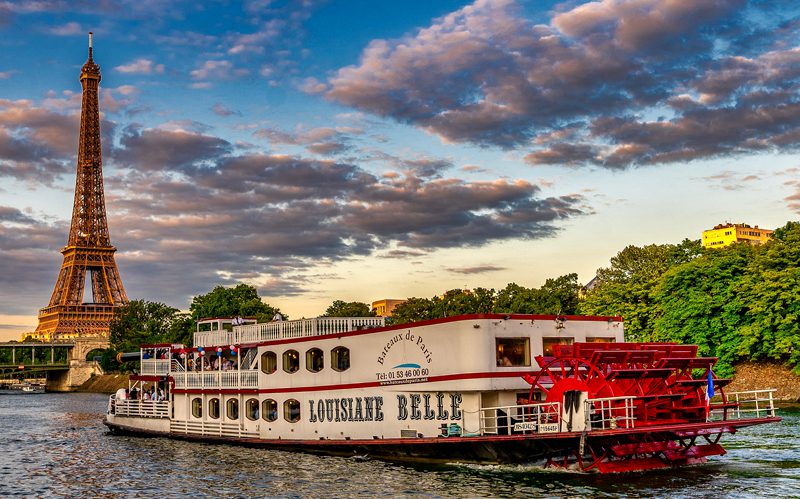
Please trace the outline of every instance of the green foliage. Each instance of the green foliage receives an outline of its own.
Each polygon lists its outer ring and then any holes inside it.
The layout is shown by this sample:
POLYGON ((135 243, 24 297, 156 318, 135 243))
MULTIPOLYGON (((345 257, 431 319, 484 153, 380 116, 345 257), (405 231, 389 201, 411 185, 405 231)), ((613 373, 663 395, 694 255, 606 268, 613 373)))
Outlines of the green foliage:
POLYGON ((673 267, 690 262, 703 253, 699 241, 685 240, 679 244, 650 245, 642 247, 628 246, 611 259, 611 266, 597 270, 597 286, 586 295, 579 306, 580 313, 592 315, 622 316, 625 321, 626 335, 629 341, 652 341, 656 322, 661 314, 661 309, 653 294, 663 275, 673 267))
POLYGON ((702 257, 675 267, 663 275, 654 295, 661 313, 656 322, 652 339, 658 341, 671 341, 680 343, 697 344, 699 355, 718 356, 717 373, 724 376, 732 375, 732 364, 737 360, 741 335, 736 332, 744 324, 746 308, 738 293, 738 285, 748 269, 755 247, 741 244, 726 248, 710 250, 702 257))
POLYGON ((373 317, 376 315, 374 311, 373 312, 368 304, 361 302, 345 302, 341 300, 335 300, 326 310, 323 316, 326 317, 373 317))
POLYGON ((391 324, 401 324, 432 319, 437 317, 434 304, 432 300, 425 298, 410 297, 404 302, 397 305, 392 312, 391 324))
POLYGON ((117 308, 110 325, 110 341, 111 347, 120 352, 127 352, 138 351, 141 344, 165 343, 174 341, 174 335, 179 335, 185 333, 176 329, 176 321, 178 310, 162 303, 139 300, 132 300, 127 305, 117 308))
POLYGON ((117 351, 112 348, 108 348, 103 352, 101 356, 100 365, 104 372, 108 372, 119 371, 122 367, 116 360, 117 351))
POLYGON ((553 279, 548 279, 541 288, 527 288, 511 283, 497 293, 494 289, 476 288, 472 290, 456 289, 450 290, 441 295, 430 298, 411 298, 396 307, 392 313, 391 322, 397 324, 467 314, 498 313, 559 314, 567 315, 577 313, 580 287, 577 280, 577 274, 573 273, 553 279))
POLYGON ((526 288, 510 282, 504 289, 499 291, 494 304, 493 311, 497 313, 514 313, 562 315, 571 315, 577 313, 580 289, 577 274, 572 273, 553 279, 547 279, 541 288, 526 288))
MULTIPOLYGON (((215 287, 210 293, 194 297, 190 306, 191 318, 196 321, 203 318, 220 317, 233 317, 237 316, 248 317, 254 317, 260 322, 269 322, 278 310, 263 302, 259 296, 255 287, 243 283, 231 288, 220 286, 215 287)), ((282 313, 285 320, 289 318, 282 313)))
POLYGON ((720 359, 715 369, 720 376, 730 375, 736 362, 743 360, 782 360, 800 371, 800 232, 800 222, 790 222, 776 230, 772 241, 762 246, 739 244, 717 249, 702 250, 697 242, 685 241, 678 245, 629 246, 612 259, 610 268, 598 270, 598 285, 587 293, 580 305, 581 313, 597 315, 621 315, 625 320, 626 336, 629 341, 668 341, 697 344, 701 355, 715 356, 720 359))

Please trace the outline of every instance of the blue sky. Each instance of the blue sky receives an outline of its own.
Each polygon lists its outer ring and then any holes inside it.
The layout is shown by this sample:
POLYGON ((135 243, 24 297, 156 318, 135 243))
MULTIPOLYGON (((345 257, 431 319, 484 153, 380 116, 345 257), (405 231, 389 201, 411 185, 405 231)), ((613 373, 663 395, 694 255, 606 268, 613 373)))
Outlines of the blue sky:
POLYGON ((112 0, 90 2, 42 1, 0 3, 0 337, 13 337, 35 326, 37 309, 47 305, 62 258, 72 207, 80 98, 79 70, 87 58, 87 32, 94 32, 95 61, 100 65, 106 199, 111 237, 127 295, 186 309, 192 297, 218 286, 246 282, 293 318, 320 315, 333 299, 371 301, 382 298, 428 297, 456 287, 539 286, 545 279, 576 271, 583 283, 627 244, 676 243, 723 221, 742 222, 773 228, 799 217, 800 188, 797 145, 800 141, 800 17, 792 3, 738 0, 464 1, 411 2, 325 1, 176 2, 112 0))

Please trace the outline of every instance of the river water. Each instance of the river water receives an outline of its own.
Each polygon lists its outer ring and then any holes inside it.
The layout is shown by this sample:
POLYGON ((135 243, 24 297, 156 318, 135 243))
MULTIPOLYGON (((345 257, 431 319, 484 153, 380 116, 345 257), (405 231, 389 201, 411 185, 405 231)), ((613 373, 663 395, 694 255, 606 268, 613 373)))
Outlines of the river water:
POLYGON ((722 440, 729 454, 711 459, 707 464, 676 470, 616 475, 602 475, 544 471, 527 466, 414 465, 310 455, 224 445, 210 445, 168 439, 124 437, 107 434, 102 422, 107 396, 94 394, 63 394, 19 395, 1 394, 0 399, 0 497, 99 497, 103 498, 154 497, 377 497, 618 497, 721 498, 800 497, 800 409, 781 410, 782 423, 749 428, 722 440))

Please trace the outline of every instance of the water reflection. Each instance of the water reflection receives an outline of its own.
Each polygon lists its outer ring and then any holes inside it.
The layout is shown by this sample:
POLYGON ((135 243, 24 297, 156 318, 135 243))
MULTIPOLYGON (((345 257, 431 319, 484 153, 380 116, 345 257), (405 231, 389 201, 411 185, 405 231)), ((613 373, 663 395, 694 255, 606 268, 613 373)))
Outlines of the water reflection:
POLYGON ((421 497, 740 497, 795 497, 800 495, 800 450, 795 435, 800 426, 798 412, 785 412, 782 424, 746 429, 726 441, 727 455, 700 466, 676 470, 610 476, 544 471, 527 466, 413 465, 354 459, 164 439, 115 436, 107 434, 101 423, 106 397, 92 394, 48 394, 34 396, 0 395, 0 433, 4 441, 0 455, 0 496, 72 497, 79 496, 111 498, 136 496, 181 497, 307 497, 398 496, 421 497))

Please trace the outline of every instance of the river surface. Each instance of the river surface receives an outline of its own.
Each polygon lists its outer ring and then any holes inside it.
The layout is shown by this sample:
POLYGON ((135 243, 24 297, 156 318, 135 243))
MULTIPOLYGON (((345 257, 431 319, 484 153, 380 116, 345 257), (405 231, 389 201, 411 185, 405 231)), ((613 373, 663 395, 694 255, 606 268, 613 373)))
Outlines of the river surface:
POLYGON ((729 454, 713 458, 706 464, 677 470, 615 475, 586 475, 577 473, 544 471, 529 466, 412 465, 334 457, 327 457, 224 445, 213 445, 157 438, 140 438, 109 435, 102 423, 107 396, 94 394, 59 394, 21 395, 1 394, 0 399, 0 497, 90 497, 113 498, 144 497, 379 497, 607 497, 722 498, 800 497, 800 409, 781 410, 782 423, 745 429, 722 440, 729 454))

